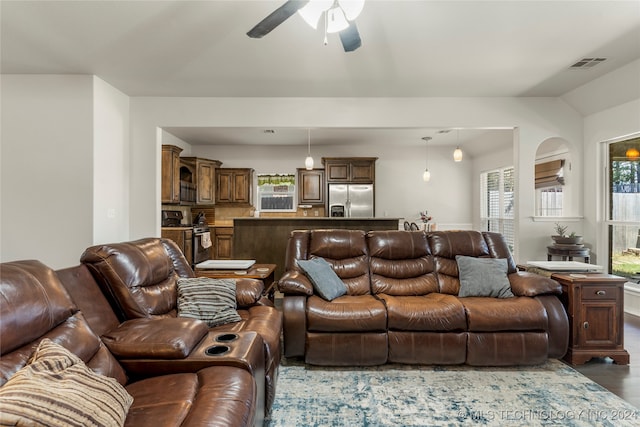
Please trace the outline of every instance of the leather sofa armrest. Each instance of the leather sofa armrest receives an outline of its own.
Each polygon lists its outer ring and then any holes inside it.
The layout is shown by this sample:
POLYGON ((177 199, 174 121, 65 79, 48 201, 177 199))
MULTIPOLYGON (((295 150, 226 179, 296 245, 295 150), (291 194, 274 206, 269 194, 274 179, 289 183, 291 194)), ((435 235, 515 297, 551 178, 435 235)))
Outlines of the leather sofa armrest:
POLYGON ((261 300, 264 289, 264 284, 262 280, 256 279, 242 278, 244 279, 236 279, 236 301, 238 308, 244 308, 256 305, 260 305, 259 301, 261 300))
POLYGON ((181 359, 187 357, 200 341, 207 335, 209 328, 205 322, 196 319, 171 317, 169 318, 140 318, 129 320, 103 335, 102 340, 111 352, 118 358, 134 358, 181 359))
POLYGON ((553 294, 560 295, 562 292, 562 287, 557 281, 543 276, 528 272, 519 271, 508 275, 509 282, 510 282, 512 291, 515 296, 524 296, 533 297, 538 295, 553 294))
POLYGON ((293 295, 304 295, 309 296, 314 295, 313 286, 306 275, 298 271, 292 270, 285 272, 278 282, 278 288, 281 293, 293 295))

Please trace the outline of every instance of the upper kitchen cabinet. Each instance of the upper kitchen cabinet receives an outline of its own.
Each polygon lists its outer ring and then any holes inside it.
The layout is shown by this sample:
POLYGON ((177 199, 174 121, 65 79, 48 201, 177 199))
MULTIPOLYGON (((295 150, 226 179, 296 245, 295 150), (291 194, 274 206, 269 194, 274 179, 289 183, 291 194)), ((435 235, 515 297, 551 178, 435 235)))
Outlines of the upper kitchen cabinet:
MULTIPOLYGON (((183 196, 183 200, 191 199, 196 205, 213 205, 215 202, 216 190, 215 192, 216 182, 215 170, 222 164, 219 161, 195 157, 182 157, 181 160, 182 165, 181 170, 189 170, 192 174, 191 178, 194 188, 194 194, 190 194, 186 186, 184 186, 185 193, 189 194, 188 198, 183 196)), ((185 179, 185 185, 187 180, 185 177, 185 179)))
POLYGON ((180 159, 179 155, 182 149, 176 146, 170 145, 162 145, 162 173, 161 196, 162 203, 172 204, 176 203, 180 203, 180 159))
POLYGON ((253 176, 254 170, 247 168, 218 168, 215 170, 216 182, 216 186, 215 191, 216 195, 215 200, 215 204, 233 204, 241 206, 251 205, 252 201, 252 196, 253 176))
POLYGON ((325 192, 326 188, 325 181, 325 169, 315 169, 309 170, 301 168, 297 170, 298 200, 298 205, 324 205, 325 201, 325 192))
POLYGON ((375 165, 376 157, 351 157, 349 158, 323 158, 322 160, 325 167, 326 179, 327 183, 365 183, 372 184, 375 180, 375 165))

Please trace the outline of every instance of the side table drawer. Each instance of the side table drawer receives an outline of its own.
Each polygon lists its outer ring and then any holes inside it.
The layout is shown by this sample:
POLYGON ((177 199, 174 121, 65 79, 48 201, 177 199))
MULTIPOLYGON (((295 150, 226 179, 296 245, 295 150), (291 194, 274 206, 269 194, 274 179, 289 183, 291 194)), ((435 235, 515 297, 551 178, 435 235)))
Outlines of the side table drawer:
POLYGON ((617 300, 619 292, 619 288, 615 286, 599 285, 582 285, 581 298, 584 301, 613 301, 617 300))

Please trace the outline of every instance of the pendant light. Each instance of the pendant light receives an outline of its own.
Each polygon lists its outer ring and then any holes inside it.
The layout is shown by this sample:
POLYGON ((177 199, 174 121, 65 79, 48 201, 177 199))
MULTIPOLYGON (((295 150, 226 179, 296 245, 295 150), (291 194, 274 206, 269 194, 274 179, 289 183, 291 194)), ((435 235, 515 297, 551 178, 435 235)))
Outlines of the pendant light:
POLYGON ((463 157, 463 153, 459 146, 459 130, 457 130, 457 146, 453 154, 453 158, 455 162, 461 162, 463 157))
POLYGON ((305 166, 306 170, 312 170, 314 166, 314 161, 310 153, 310 129, 308 129, 308 155, 305 160, 305 166))
POLYGON ((423 173, 423 181, 428 182, 430 181, 431 175, 431 174, 428 168, 428 141, 432 139, 431 137, 424 137, 422 138, 425 142, 425 163, 426 165, 425 170, 423 173))

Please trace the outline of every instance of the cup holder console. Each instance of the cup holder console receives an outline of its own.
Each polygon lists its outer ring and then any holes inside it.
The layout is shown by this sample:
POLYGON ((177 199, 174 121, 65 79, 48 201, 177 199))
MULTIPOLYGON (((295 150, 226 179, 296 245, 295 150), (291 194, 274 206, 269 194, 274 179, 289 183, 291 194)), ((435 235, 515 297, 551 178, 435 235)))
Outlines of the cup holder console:
POLYGON ((214 345, 209 347, 205 350, 205 354, 209 356, 216 356, 223 355, 230 351, 230 347, 225 345, 214 345))
POLYGON ((218 342, 226 343, 234 341, 238 338, 238 335, 234 333, 226 333, 216 337, 215 340, 218 342))

